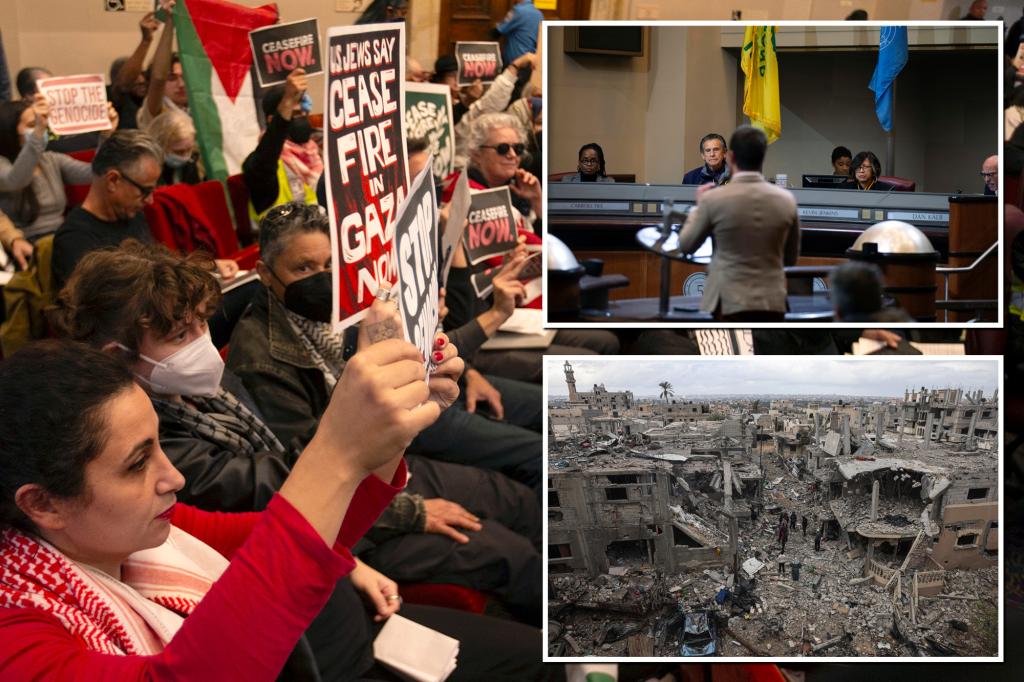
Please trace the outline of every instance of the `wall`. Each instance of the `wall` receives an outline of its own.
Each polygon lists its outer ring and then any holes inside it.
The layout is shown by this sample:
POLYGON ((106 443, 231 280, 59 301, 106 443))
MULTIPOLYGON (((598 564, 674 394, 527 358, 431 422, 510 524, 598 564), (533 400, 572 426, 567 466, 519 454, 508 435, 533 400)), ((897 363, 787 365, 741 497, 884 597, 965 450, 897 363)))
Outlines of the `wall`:
POLYGON ((549 143, 548 172, 576 170, 578 148, 584 144, 597 141, 604 150, 608 173, 637 173, 639 183, 645 167, 646 144, 637 144, 646 129, 649 69, 647 59, 609 57, 590 55, 566 55, 563 50, 563 29, 552 28, 548 30, 546 102, 548 123, 551 134, 546 136, 549 143))
MULTIPOLYGON (((548 86, 549 168, 551 172, 574 170, 579 146, 597 140, 605 150, 608 173, 636 173, 638 182, 677 184, 685 171, 701 164, 697 142, 707 132, 718 132, 727 137, 742 121, 742 75, 738 63, 738 50, 721 48, 732 39, 718 27, 653 27, 647 59, 564 54, 561 28, 549 29, 548 86)), ((995 48, 967 49, 916 49, 896 84, 896 175, 915 179, 918 191, 948 192, 981 190, 978 174, 983 159, 998 148, 998 59, 995 48)), ((796 187, 802 173, 831 173, 830 151, 841 143, 853 151, 870 150, 885 163, 887 140, 875 116, 873 94, 867 89, 877 58, 876 49, 785 50, 779 53, 783 135, 769 150, 765 166, 766 176, 785 172, 796 187)), ((859 32, 847 32, 846 43, 858 41, 859 32)), ((811 30, 808 40, 813 44, 818 35, 811 30)))
POLYGON ((961 568, 967 569, 988 567, 998 564, 998 554, 991 556, 985 554, 984 550, 998 553, 998 529, 992 527, 999 522, 998 503, 986 502, 977 504, 946 505, 943 512, 943 527, 938 538, 933 546, 932 559, 939 565, 946 569, 961 568), (962 525, 965 531, 979 534, 978 547, 958 547, 956 543, 958 532, 949 526, 962 525))
MULTIPOLYGON (((12 76, 23 66, 45 66, 57 74, 90 73, 108 73, 110 63, 117 57, 130 54, 138 44, 141 13, 105 12, 100 0, 13 0, 3 0, 3 39, 12 76), (67 45, 67 50, 54 48, 67 45), (39 9, 45 3, 45 12, 39 9)), ((440 0, 414 0, 411 4, 411 14, 407 25, 417 27, 407 33, 407 51, 426 67, 432 68, 436 53, 440 0)), ((322 31, 331 26, 353 24, 359 14, 334 11, 335 3, 330 0, 279 0, 278 4, 283 22, 315 17, 319 19, 322 31)), ((263 4, 255 0, 238 0, 240 4, 255 6, 263 4)), ((314 79, 311 88, 323 88, 322 81, 314 79)), ((320 98, 314 97, 318 109, 320 98)))

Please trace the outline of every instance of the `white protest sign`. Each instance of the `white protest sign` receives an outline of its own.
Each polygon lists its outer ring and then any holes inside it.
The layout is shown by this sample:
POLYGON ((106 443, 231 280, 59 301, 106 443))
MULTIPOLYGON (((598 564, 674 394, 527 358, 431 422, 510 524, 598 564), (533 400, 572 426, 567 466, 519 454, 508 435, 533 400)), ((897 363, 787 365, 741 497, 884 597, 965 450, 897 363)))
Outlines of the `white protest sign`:
POLYGON ((37 81, 39 92, 45 96, 50 106, 49 127, 57 135, 66 135, 107 130, 112 128, 109 118, 104 77, 100 74, 53 77, 37 81))
POLYGON ((433 339, 438 327, 439 309, 439 288, 437 212, 431 168, 429 162, 415 179, 408 195, 399 208, 395 226, 394 246, 398 269, 398 301, 406 338, 420 350, 428 366, 433 352, 433 339))

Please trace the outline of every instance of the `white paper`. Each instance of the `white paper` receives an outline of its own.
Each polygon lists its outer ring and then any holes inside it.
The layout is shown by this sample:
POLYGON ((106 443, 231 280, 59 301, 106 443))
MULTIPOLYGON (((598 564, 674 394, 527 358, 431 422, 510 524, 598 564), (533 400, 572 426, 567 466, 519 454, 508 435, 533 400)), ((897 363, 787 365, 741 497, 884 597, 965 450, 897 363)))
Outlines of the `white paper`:
POLYGON ((455 670, 459 648, 459 641, 396 614, 390 616, 375 640, 373 646, 375 659, 381 663, 418 682, 442 682, 455 670))
POLYGON ((499 327, 499 331, 526 334, 544 334, 544 315, 542 310, 522 308, 517 308, 506 322, 499 327))

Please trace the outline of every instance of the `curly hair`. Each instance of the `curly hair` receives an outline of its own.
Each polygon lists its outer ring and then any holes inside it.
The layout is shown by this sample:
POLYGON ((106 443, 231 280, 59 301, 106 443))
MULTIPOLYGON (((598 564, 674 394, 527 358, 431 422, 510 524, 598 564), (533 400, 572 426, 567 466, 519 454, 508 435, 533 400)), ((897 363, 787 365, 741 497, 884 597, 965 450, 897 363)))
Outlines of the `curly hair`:
POLYGON ((205 303, 204 316, 212 316, 221 298, 220 288, 212 274, 213 260, 201 251, 183 257, 173 253, 161 245, 145 245, 135 240, 127 240, 118 247, 90 252, 80 261, 55 302, 47 311, 51 326, 62 336, 97 347, 116 342, 126 347, 135 360, 145 331, 150 330, 160 337, 170 333, 177 324, 191 322, 205 303))

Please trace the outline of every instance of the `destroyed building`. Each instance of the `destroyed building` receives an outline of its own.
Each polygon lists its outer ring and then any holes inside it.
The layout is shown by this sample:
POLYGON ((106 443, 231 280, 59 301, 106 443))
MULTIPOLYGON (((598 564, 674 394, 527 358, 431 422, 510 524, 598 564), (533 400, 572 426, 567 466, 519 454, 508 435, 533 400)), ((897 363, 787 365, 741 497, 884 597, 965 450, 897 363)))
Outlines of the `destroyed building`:
POLYGON ((645 464, 640 460, 628 467, 603 467, 549 471, 548 486, 548 569, 555 573, 575 569, 584 570, 592 575, 607 573, 611 564, 643 563, 669 571, 675 571, 685 566, 719 565, 729 553, 729 539, 715 527, 685 513, 679 507, 682 501, 673 493, 674 477, 668 467, 651 463, 645 464))

